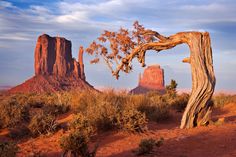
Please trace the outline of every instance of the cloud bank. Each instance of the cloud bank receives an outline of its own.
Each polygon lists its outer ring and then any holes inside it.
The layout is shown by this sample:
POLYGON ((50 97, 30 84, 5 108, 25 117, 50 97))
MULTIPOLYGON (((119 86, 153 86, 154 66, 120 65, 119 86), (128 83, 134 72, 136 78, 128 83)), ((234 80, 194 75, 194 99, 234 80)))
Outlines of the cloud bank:
MULTIPOLYGON (((1 76, 0 81, 0 85, 15 85, 22 82, 33 74, 33 55, 35 43, 38 35, 45 33, 54 36, 63 36, 72 41, 73 50, 73 56, 77 56, 78 47, 81 45, 88 46, 104 29, 113 30, 117 30, 121 26, 131 28, 133 21, 138 20, 147 28, 154 29, 165 35, 169 35, 181 31, 188 31, 192 30, 201 31, 207 31, 211 33, 215 70, 217 81, 217 89, 223 89, 236 90, 233 86, 236 73, 234 69, 236 62, 234 59, 236 52, 236 47, 234 43, 236 32, 236 2, 232 0, 225 1, 221 0, 200 0, 192 1, 184 0, 180 1, 176 0, 165 1, 155 0, 142 0, 138 1, 134 0, 84 0, 80 1, 74 0, 38 1, 34 0, 8 0, 0 1, 0 70, 1 76)), ((162 52, 158 54, 151 52, 147 54, 147 64, 160 64, 165 70, 167 84, 171 78, 176 79, 180 88, 191 88, 191 76, 189 66, 180 62, 185 57, 189 54, 187 46, 179 46, 171 50, 162 52)), ((103 63, 96 66, 89 64, 90 56, 85 56, 86 64, 86 73, 88 81, 95 86, 127 87, 131 88, 137 85, 138 73, 144 71, 138 63, 134 63, 135 71, 128 75, 123 74, 120 80, 116 81, 111 75, 108 69, 103 63)))

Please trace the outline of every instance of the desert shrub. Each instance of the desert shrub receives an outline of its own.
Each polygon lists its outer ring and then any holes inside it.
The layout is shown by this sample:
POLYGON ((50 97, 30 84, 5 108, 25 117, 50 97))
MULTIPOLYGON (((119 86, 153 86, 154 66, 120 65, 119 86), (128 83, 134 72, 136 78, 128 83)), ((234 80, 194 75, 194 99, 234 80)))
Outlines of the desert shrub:
POLYGON ((49 114, 39 113, 32 117, 32 118, 30 122, 28 127, 32 134, 32 135, 36 136, 42 134, 46 134, 52 132, 54 132, 56 130, 57 126, 56 120, 55 116, 49 114))
POLYGON ((68 105, 60 104, 54 104, 50 105, 44 105, 43 108, 42 107, 44 113, 47 114, 51 114, 55 116, 62 114, 63 114, 69 111, 69 107, 68 105))
POLYGON ((168 104, 164 103, 158 104, 153 103, 155 104, 145 106, 141 106, 137 109, 143 113, 145 113, 148 119, 152 121, 158 122, 166 120, 170 118, 170 113, 168 104))
POLYGON ((7 98, 0 103, 0 127, 2 127, 2 128, 15 126, 20 123, 25 122, 27 122, 29 119, 29 110, 27 106, 22 103, 22 100, 16 97, 11 97, 7 98))
POLYGON ((93 92, 87 91, 83 91, 85 92, 78 93, 77 95, 73 95, 72 102, 72 106, 76 113, 77 112, 84 112, 88 109, 86 108, 92 105, 96 105, 97 104, 98 96, 99 94, 93 92))
POLYGON ((129 106, 136 108, 138 108, 140 106, 145 106, 150 104, 151 102, 151 101, 150 97, 149 97, 145 95, 131 95, 133 96, 129 96, 129 99, 126 104, 126 108, 127 106, 131 107, 129 106))
POLYGON ((18 152, 19 148, 15 143, 11 142, 0 142, 0 157, 15 157, 17 152, 18 152))
POLYGON ((61 114, 63 114, 69 111, 70 108, 69 101, 70 98, 68 93, 66 92, 62 92, 64 93, 53 93, 35 94, 31 94, 28 98, 26 103, 32 108, 39 108, 36 110, 31 110, 31 114, 33 115, 37 113, 38 112, 34 113, 34 111, 42 111, 46 114, 51 114, 55 116, 57 116, 61 114), (66 98, 67 94, 69 98, 66 98))
POLYGON ((145 94, 147 97, 160 96, 162 95, 161 92, 157 91, 150 91, 145 94))
POLYGON ((236 103, 236 95, 228 95, 224 94, 221 94, 213 96, 212 100, 213 102, 213 106, 217 108, 218 107, 222 107, 227 104, 232 103, 236 103))
POLYGON ((117 94, 118 93, 115 93, 111 91, 112 92, 108 92, 102 95, 102 98, 104 101, 109 103, 116 107, 116 108, 121 110, 124 109, 125 106, 128 100, 128 98, 129 96, 125 93, 122 92, 117 94))
POLYGON ((166 94, 170 96, 168 97, 172 97, 172 98, 176 97, 177 94, 176 89, 178 84, 177 83, 175 80, 171 79, 171 80, 170 84, 165 87, 166 89, 166 94))
POLYGON ((148 139, 142 139, 140 143, 139 142, 139 147, 136 153, 138 155, 143 155, 151 153, 153 151, 154 147, 160 147, 163 143, 164 139, 162 138, 158 139, 160 140, 157 140, 150 138, 148 139))
POLYGON ((179 95, 170 102, 171 107, 179 112, 180 112, 184 111, 187 105, 189 98, 189 94, 184 93, 180 95, 179 95))
POLYGON ((114 127, 115 123, 116 116, 118 109, 112 104, 103 100, 101 100, 95 105, 88 106, 87 110, 85 113, 85 114, 90 120, 93 126, 94 126, 99 130, 106 131, 111 129, 114 127))
POLYGON ((43 106, 45 103, 44 99, 45 101, 45 95, 41 94, 34 94, 36 93, 29 95, 26 103, 28 103, 26 104, 32 108, 39 108, 43 107, 43 106))
POLYGON ((85 92, 79 96, 82 98, 78 101, 78 102, 76 110, 77 113, 83 113, 83 115, 87 117, 91 123, 91 125, 98 129, 96 130, 106 131, 114 128, 115 127, 115 123, 116 115, 118 112, 123 107, 120 107, 124 104, 123 102, 125 101, 122 96, 119 96, 112 93, 97 93, 85 92))
POLYGON ((125 109, 127 110, 123 110, 120 114, 117 114, 117 119, 116 125, 122 130, 128 131, 131 132, 143 132, 147 130, 147 120, 145 114, 138 111, 139 110, 133 109, 125 109))
POLYGON ((82 132, 85 136, 86 134, 89 138, 95 131, 95 130, 91 123, 91 121, 86 117, 82 114, 80 113, 78 113, 73 119, 70 123, 70 126, 69 124, 71 130, 82 132))
POLYGON ((132 101, 130 97, 123 93, 117 94, 113 92, 107 92, 103 93, 83 93, 81 99, 77 102, 79 102, 77 109, 77 112, 83 115, 91 125, 99 131, 105 131, 113 129, 119 129, 131 131, 136 132, 144 131, 144 126, 146 126, 146 118, 144 114, 136 110, 133 103, 131 104, 132 101))
POLYGON ((138 111, 145 113, 145 114, 149 120, 159 122, 157 121, 162 121, 168 119, 170 116, 170 111, 169 106, 166 101, 162 96, 158 95, 152 95, 148 97, 139 97, 140 101, 134 106, 137 106, 138 111))
POLYGON ((85 135, 79 131, 76 131, 71 133, 67 136, 63 136, 60 141, 60 145, 63 151, 63 156, 65 156, 71 154, 71 156, 78 157, 76 156, 87 157, 94 157, 97 149, 97 147, 91 152, 90 153, 88 148, 89 138, 85 135))

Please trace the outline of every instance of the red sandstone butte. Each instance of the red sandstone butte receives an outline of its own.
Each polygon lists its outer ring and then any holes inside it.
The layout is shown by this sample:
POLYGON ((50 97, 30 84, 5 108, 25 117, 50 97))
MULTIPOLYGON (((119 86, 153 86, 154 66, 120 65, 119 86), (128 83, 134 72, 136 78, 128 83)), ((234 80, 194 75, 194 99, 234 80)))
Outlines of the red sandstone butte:
POLYGON ((160 65, 151 65, 153 66, 148 66, 144 71, 143 76, 141 73, 139 76, 139 82, 138 86, 130 91, 130 93, 135 94, 142 94, 146 93, 150 91, 157 91, 161 93, 164 93, 165 91, 164 73, 164 71, 165 70, 161 69, 160 65))
POLYGON ((78 61, 72 58, 71 46, 72 46, 71 41, 68 40, 62 37, 51 37, 46 34, 44 34, 40 36, 39 35, 36 45, 34 56, 35 62, 34 61, 35 74, 32 78, 21 84, 9 90, 10 93, 19 93, 17 92, 25 93, 34 92, 38 93, 47 92, 53 92, 65 90, 78 89, 84 90, 85 89, 94 89, 85 79, 84 67, 83 58, 83 48, 81 45, 78 56, 79 56, 78 61))

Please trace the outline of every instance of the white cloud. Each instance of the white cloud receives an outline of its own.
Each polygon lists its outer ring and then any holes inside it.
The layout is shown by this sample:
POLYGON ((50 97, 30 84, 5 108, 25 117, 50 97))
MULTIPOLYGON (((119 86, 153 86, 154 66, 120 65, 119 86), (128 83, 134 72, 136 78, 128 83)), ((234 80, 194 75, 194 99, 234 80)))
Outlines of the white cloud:
POLYGON ((0 36, 0 39, 7 40, 31 40, 29 38, 18 36, 11 36, 3 35, 5 36, 0 36))
POLYGON ((227 9, 229 8, 224 5, 217 3, 209 3, 211 4, 203 5, 184 5, 181 7, 180 8, 180 9, 190 11, 195 11, 199 12, 204 11, 217 13, 215 12, 223 12, 229 10, 227 9))
POLYGON ((0 9, 3 8, 13 8, 13 7, 12 3, 4 1, 0 1, 0 9))
MULTIPOLYGON (((227 36, 217 35, 217 31, 227 32, 229 30, 217 30, 216 26, 223 23, 236 21, 236 3, 221 0, 215 1, 211 0, 205 1, 201 0, 197 1, 183 1, 135 0, 105 0, 99 1, 91 0, 87 1, 83 0, 81 1, 71 0, 57 1, 43 5, 32 5, 27 8, 20 8, 9 2, 0 0, 0 35, 1 48, 4 47, 4 51, 11 46, 11 52, 27 53, 27 55, 32 55, 34 47, 33 43, 41 33, 47 33, 54 36, 58 34, 72 40, 73 46, 77 48, 79 44, 87 45, 98 36, 103 29, 115 30, 122 26, 130 28, 134 20, 138 20, 147 27, 169 35, 180 31, 193 30, 210 31, 210 33, 216 33, 212 42, 216 41, 222 45, 216 44, 216 46, 224 48, 229 44, 227 36), (20 41, 26 45, 25 50, 20 50, 16 47, 12 47, 12 41, 16 42, 20 41), (205 24, 211 24, 211 27, 205 24)), ((95 69, 91 66, 86 66, 89 70, 87 75, 92 79, 92 84, 99 82, 101 86, 105 85, 101 78, 111 74, 107 71, 99 72, 95 72, 99 77, 93 77, 95 69)), ((131 75, 123 77, 120 82, 120 86, 124 85, 128 86, 126 78, 130 81, 137 81, 136 74, 143 70, 139 65, 135 65, 137 70, 131 75)), ((171 65, 179 73, 182 71, 186 72, 187 68, 179 62, 175 65, 174 61, 171 65)), ((167 61, 169 56, 160 58, 162 60, 152 59, 153 63, 159 62, 163 65, 167 61)), ((108 77, 108 81, 111 85, 117 83, 112 77, 108 77)), ((234 56, 234 52, 225 52, 229 56, 234 56)), ((229 63, 236 63, 231 57, 229 63)), ((177 60, 169 57, 170 61, 177 60)), ((105 67, 99 65, 97 69, 105 67)), ((21 75, 26 75, 24 70, 21 75)), ((221 62, 217 62, 218 67, 221 62)), ((27 4, 31 3, 25 0, 27 4)), ((7 75, 7 73, 3 73, 2 75, 7 75)), ((6 53, 1 51, 1 54, 6 53)), ((180 81, 181 76, 178 76, 180 81)))

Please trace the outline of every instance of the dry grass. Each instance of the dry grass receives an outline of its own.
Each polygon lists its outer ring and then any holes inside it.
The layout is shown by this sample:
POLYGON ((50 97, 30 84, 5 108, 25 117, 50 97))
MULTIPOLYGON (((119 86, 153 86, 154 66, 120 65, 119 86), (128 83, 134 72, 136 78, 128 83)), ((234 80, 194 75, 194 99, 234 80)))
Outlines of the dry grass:
POLYGON ((213 106, 217 108, 223 107, 223 106, 228 104, 231 103, 236 103, 236 95, 228 95, 221 93, 223 94, 214 95, 212 99, 213 103, 213 106))
MULTIPOLYGON (((92 136, 101 132, 112 130, 120 130, 134 133, 139 132, 145 132, 147 129, 147 123, 151 121, 156 122, 166 122, 171 116, 172 111, 183 112, 187 104, 189 97, 188 93, 179 95, 171 93, 161 95, 158 93, 152 92, 145 95, 130 95, 125 92, 115 92, 112 90, 101 93, 97 92, 85 91, 84 92, 74 91, 50 94, 19 94, 7 96, 1 95, 0 98, 0 126, 3 128, 9 128, 11 131, 13 126, 20 128, 23 124, 25 133, 17 132, 13 132, 12 138, 16 136, 21 137, 30 136, 29 131, 33 137, 48 133, 53 133, 57 130, 56 119, 60 117, 63 114, 69 111, 75 115, 73 119, 68 124, 70 129, 68 130, 69 136, 65 136, 61 143, 62 147, 64 151, 73 151, 77 148, 71 148, 74 138, 79 138, 81 143, 74 144, 81 146, 81 150, 75 150, 76 151, 84 151, 88 153, 86 146, 91 136, 92 136)), ((221 107, 229 103, 236 103, 236 96, 222 94, 213 97, 212 101, 215 107, 221 107)), ((144 141, 144 146, 148 145, 150 141, 144 141)), ((154 143, 151 140, 151 145, 154 143)))

